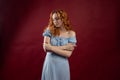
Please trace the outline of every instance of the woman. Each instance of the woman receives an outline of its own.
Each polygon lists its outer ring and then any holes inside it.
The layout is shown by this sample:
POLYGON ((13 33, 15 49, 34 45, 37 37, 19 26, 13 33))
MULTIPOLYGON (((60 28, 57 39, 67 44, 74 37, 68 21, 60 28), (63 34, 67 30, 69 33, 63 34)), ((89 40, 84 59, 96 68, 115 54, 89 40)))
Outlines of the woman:
POLYGON ((62 10, 55 10, 51 12, 48 26, 45 30, 43 34, 44 38, 44 40, 43 47, 45 52, 46 50, 46 56, 43 68, 42 75, 42 80, 70 80, 70 73, 69 68, 68 57, 70 57, 73 51, 75 46, 76 46, 76 36, 74 31, 73 31, 71 26, 66 12, 62 10))

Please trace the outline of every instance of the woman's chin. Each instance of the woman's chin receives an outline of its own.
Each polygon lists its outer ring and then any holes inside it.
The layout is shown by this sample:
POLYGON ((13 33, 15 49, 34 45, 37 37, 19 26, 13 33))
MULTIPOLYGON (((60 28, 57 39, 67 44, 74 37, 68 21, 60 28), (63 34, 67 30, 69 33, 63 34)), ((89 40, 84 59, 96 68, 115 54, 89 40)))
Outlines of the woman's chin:
POLYGON ((56 26, 56 28, 61 28, 58 26, 56 26))

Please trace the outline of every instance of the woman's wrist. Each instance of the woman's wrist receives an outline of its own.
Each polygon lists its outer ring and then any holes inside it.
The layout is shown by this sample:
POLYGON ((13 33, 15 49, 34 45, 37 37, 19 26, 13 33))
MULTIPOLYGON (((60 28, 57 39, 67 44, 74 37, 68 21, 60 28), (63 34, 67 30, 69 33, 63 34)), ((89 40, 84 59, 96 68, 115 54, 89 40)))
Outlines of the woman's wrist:
POLYGON ((52 52, 53 47, 51 44, 50 49, 52 52))
POLYGON ((66 45, 65 46, 64 44, 63 49, 66 50, 66 45))
POLYGON ((65 50, 66 48, 65 44, 64 46, 60 46, 59 45, 60 49, 65 50))

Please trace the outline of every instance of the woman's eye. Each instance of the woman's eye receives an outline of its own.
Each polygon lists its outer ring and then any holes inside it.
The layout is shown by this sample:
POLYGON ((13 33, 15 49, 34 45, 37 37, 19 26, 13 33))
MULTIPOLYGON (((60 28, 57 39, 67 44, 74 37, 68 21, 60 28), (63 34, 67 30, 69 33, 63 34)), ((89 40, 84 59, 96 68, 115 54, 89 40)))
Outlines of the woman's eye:
POLYGON ((61 19, 57 17, 53 20, 58 20, 61 19))
POLYGON ((59 20, 59 18, 56 18, 56 20, 59 20))

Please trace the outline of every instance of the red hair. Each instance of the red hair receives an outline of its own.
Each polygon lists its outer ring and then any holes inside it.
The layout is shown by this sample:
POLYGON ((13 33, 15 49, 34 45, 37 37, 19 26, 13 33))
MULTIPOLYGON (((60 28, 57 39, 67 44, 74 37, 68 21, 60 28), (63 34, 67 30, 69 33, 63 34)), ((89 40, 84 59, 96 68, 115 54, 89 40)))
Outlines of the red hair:
POLYGON ((48 26, 47 29, 48 27, 50 31, 53 36, 59 36, 60 34, 60 29, 54 26, 52 17, 55 12, 63 22, 65 29, 68 31, 72 30, 72 28, 67 14, 64 10, 55 10, 51 12, 50 15, 48 26))

